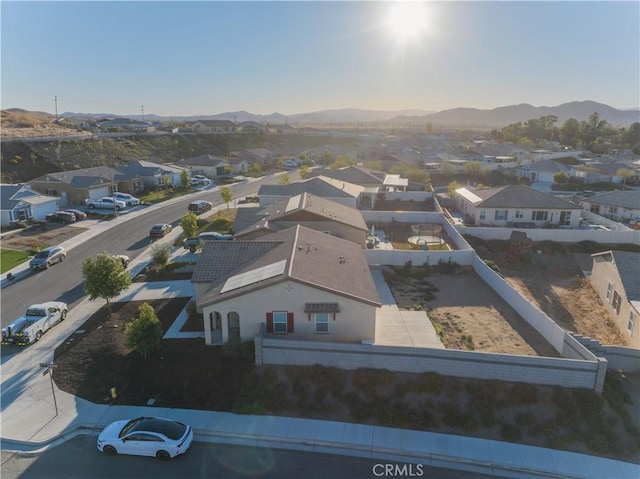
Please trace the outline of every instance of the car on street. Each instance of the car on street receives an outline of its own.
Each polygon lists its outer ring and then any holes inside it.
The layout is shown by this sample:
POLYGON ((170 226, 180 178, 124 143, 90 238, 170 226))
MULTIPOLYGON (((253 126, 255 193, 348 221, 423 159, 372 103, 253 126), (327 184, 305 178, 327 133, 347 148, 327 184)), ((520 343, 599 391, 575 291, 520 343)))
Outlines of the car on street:
POLYGON ((57 212, 47 214, 45 217, 45 221, 52 223, 60 223, 67 224, 72 223, 76 221, 76 216, 72 213, 64 211, 55 211, 57 212))
POLYGON ((47 269, 53 264, 64 261, 66 257, 66 252, 64 248, 60 246, 53 246, 44 249, 37 253, 30 261, 29 266, 33 269, 47 269))
POLYGON ((75 217, 77 222, 78 221, 83 220, 87 218, 87 214, 85 212, 75 209, 68 209, 64 211, 70 213, 72 213, 75 217))
POLYGON ((198 215, 211 210, 213 206, 211 202, 204 200, 198 200, 191 202, 188 206, 188 211, 192 212, 198 215))
POLYGON ((140 204, 140 200, 137 198, 129 194, 116 192, 111 196, 116 200, 122 201, 123 202, 129 207, 136 206, 140 204))
POLYGON ((130 258, 126 255, 116 254, 112 256, 114 256, 122 262, 124 268, 126 269, 128 266, 130 262, 130 258))
POLYGON ((98 450, 110 456, 114 456, 118 454, 125 454, 156 457, 161 460, 168 460, 184 453, 189 449, 193 439, 193 431, 190 426, 174 420, 158 417, 141 417, 134 419, 116 421, 105 427, 98 437, 97 442, 98 450))
POLYGON ((33 304, 28 307, 25 313, 10 324, 2 329, 2 344, 26 345, 40 340, 43 334, 47 332, 49 329, 65 319, 67 314, 68 308, 67 304, 63 302, 51 301, 39 304, 33 304))
POLYGON ((163 237, 170 232, 171 232, 172 228, 173 227, 169 224, 160 223, 153 225, 148 234, 152 237, 163 237))
POLYGON ((206 186, 211 184, 211 180, 205 176, 203 175, 195 175, 190 178, 197 180, 199 182, 196 184, 204 185, 206 186))

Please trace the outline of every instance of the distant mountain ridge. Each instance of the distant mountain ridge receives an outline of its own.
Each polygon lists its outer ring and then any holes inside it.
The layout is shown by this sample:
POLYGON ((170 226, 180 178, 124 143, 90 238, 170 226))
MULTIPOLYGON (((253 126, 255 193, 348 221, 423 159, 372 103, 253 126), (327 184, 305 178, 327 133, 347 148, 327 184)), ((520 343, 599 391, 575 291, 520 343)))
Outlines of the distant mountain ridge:
MULTIPOLYGON (((500 128, 513 123, 522 122, 548 115, 558 116, 558 126, 571 117, 581 122, 597 111, 600 117, 615 126, 626 126, 640 121, 640 109, 619 110, 608 105, 592 101, 574 101, 551 107, 544 106, 536 107, 526 103, 500 107, 488 110, 469 108, 457 108, 434 112, 422 110, 368 110, 352 108, 326 110, 288 115, 276 112, 268 115, 259 115, 244 111, 227 112, 211 115, 173 116, 143 115, 146 121, 168 121, 225 120, 237 122, 253 121, 262 123, 283 124, 328 124, 379 122, 398 124, 432 123, 438 125, 500 128)), ((126 117, 141 120, 141 115, 117 115, 105 113, 83 113, 65 112, 60 116, 69 117, 81 117, 90 119, 126 117)))

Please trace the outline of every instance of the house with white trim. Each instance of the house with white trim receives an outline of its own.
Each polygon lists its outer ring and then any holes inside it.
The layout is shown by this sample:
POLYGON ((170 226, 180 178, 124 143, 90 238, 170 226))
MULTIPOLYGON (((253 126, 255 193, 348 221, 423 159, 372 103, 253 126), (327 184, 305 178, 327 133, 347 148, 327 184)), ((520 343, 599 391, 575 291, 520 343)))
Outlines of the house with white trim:
POLYGON ((253 241, 205 241, 191 280, 194 285, 197 310, 203 314, 205 342, 209 345, 252 340, 265 324, 266 336, 328 342, 355 342, 375 340, 375 323, 377 309, 381 304, 363 249, 356 243, 298 225, 253 241))
POLYGON ((584 209, 591 212, 618 222, 626 222, 634 220, 640 220, 640 191, 635 190, 633 191, 614 191, 601 193, 591 197, 585 198, 580 202, 584 209))
POLYGON ((611 317, 622 334, 628 338, 632 348, 640 349, 640 253, 636 253, 617 251, 607 251, 592 255, 593 266, 590 281, 605 305, 611 317))
POLYGON ((524 185, 508 185, 500 187, 478 189, 468 186, 460 188, 455 191, 455 200, 457 209, 464 214, 465 222, 481 226, 520 227, 542 228, 554 225, 558 227, 577 228, 580 223, 581 207, 572 203, 524 185))
POLYGON ((8 227, 18 222, 25 222, 31 219, 43 221, 47 214, 57 211, 62 206, 60 196, 52 196, 40 194, 32 190, 29 186, 20 184, 0 184, 0 225, 3 227, 8 227))

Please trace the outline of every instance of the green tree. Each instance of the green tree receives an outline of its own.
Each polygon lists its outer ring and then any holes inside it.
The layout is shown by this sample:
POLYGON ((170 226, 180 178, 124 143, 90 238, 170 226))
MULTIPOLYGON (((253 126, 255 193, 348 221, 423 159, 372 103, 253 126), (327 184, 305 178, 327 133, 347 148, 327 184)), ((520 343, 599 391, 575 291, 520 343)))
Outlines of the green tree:
POLYGON ((171 244, 167 243, 161 244, 157 243, 152 246, 151 251, 151 257, 154 263, 161 268, 167 265, 169 261, 171 252, 171 244))
POLYGON ((286 173, 282 173, 284 174, 280 175, 278 182, 279 185, 286 185, 290 184, 290 178, 288 174, 286 173))
POLYGON ((581 123, 581 138, 583 143, 587 149, 591 150, 597 139, 601 138, 605 139, 610 134, 612 129, 606 120, 601 120, 598 113, 594 112, 589 118, 581 123))
POLYGON ((232 175, 234 171, 232 166, 228 164, 226 165, 225 165, 223 169, 223 173, 228 176, 232 175))
POLYGON ((581 134, 580 129, 580 123, 575 118, 570 118, 565 121, 559 130, 560 140, 562 144, 567 145, 572 147, 576 147, 579 143, 581 134))
POLYGON ((307 160, 307 154, 305 153, 300 153, 298 156, 299 159, 304 162, 305 161, 307 160))
POLYGON ((477 181, 481 181, 484 180, 486 173, 486 168, 481 162, 477 161, 466 162, 464 166, 465 174, 473 178, 477 181))
POLYGON ((449 197, 454 198, 455 196, 455 192, 460 186, 458 182, 457 181, 453 181, 448 184, 447 188, 447 192, 449 196, 449 197))
POLYGON ((308 166, 304 164, 299 168, 299 174, 301 179, 303 180, 307 179, 308 176, 310 171, 308 166))
POLYGON ((233 193, 232 189, 228 186, 224 186, 220 188, 220 193, 222 200, 226 203, 227 207, 227 210, 229 210, 229 203, 233 201, 234 200, 233 193))
POLYGON ((527 137, 523 137, 518 140, 518 145, 525 147, 533 147, 535 144, 535 142, 531 139, 527 137))
POLYGON ((184 167, 180 174, 180 178, 181 186, 186 189, 190 187, 190 176, 189 171, 185 168, 184 167))
POLYGON ((169 174, 164 174, 163 176, 162 174, 161 180, 162 186, 165 188, 169 188, 172 186, 172 182, 171 177, 169 174))
POLYGON ((627 180, 631 179, 636 177, 636 173, 634 170, 626 168, 621 168, 616 171, 616 176, 617 176, 623 179, 623 188, 621 189, 625 190, 626 188, 626 184, 627 180))
POLYGON ((381 171, 383 170, 382 162, 378 160, 372 160, 364 162, 364 167, 372 170, 381 171))
POLYGON ((333 154, 330 149, 325 149, 323 153, 322 162, 322 163, 326 165, 330 164, 333 160, 333 154))
POLYGON ((131 281, 130 275, 125 269, 121 260, 117 257, 109 253, 104 252, 97 255, 95 258, 89 257, 84 260, 82 266, 82 271, 84 287, 85 291, 88 295, 90 300, 101 298, 106 300, 109 314, 111 310, 110 301, 129 288, 131 281))
POLYGON ((554 183, 562 184, 566 184, 569 182, 569 178, 567 174, 563 172, 558 172, 553 175, 553 179, 554 183))
POLYGON ((452 163, 446 161, 441 163, 439 170, 441 174, 448 178, 456 174, 457 170, 457 166, 456 168, 452 163))
POLYGON ((183 230, 185 237, 194 237, 198 229, 198 225, 197 222, 198 218, 196 214, 192 212, 189 212, 182 217, 180 224, 183 230))
POLYGON ((254 175, 255 176, 259 175, 262 170, 262 168, 259 163, 253 163, 250 168, 250 173, 254 175))
POLYGON ((357 164, 357 160, 353 158, 348 155, 341 154, 336 157, 336 159, 328 166, 332 169, 337 169, 357 164))
POLYGON ((152 353, 160 349, 163 335, 162 326, 153 308, 149 303, 145 302, 139 308, 137 317, 133 320, 127 323, 125 327, 125 345, 137 351, 145 360, 152 353))

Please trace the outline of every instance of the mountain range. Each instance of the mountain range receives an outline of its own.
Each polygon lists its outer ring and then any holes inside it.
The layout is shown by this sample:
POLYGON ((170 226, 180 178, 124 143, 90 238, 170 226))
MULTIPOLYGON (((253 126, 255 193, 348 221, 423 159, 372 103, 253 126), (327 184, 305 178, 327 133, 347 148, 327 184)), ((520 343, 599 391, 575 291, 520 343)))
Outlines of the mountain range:
MULTIPOLYGON (((145 121, 164 121, 227 120, 237 122, 253 121, 263 123, 300 125, 311 124, 333 125, 361 123, 384 123, 396 125, 427 124, 467 127, 486 127, 499 128, 514 123, 523 122, 552 114, 558 118, 558 126, 571 117, 582 122, 595 112, 602 119, 615 126, 627 126, 635 122, 640 122, 640 109, 620 110, 605 104, 592 101, 575 101, 552 107, 543 106, 537 107, 527 104, 512 105, 491 109, 457 108, 434 112, 422 110, 369 110, 349 108, 285 115, 277 112, 269 115, 259 115, 244 111, 228 112, 210 115, 172 116, 143 115, 145 121)), ((82 113, 66 112, 62 116, 88 119, 126 117, 126 115, 116 115, 104 113, 82 113)), ((129 115, 130 119, 141 119, 141 115, 129 115)))

